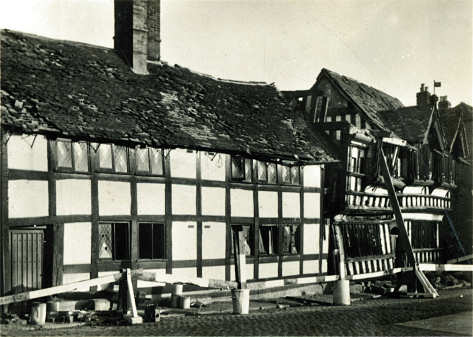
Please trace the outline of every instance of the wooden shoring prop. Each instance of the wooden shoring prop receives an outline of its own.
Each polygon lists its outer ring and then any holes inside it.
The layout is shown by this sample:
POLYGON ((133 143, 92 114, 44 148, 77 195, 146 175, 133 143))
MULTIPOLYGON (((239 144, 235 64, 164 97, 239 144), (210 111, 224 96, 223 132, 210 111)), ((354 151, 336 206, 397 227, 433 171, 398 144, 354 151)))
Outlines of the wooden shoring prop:
POLYGON ((197 278, 186 278, 175 276, 171 274, 167 274, 163 275, 151 272, 140 270, 132 270, 132 277, 136 277, 138 280, 145 281, 161 283, 182 283, 193 284, 201 287, 210 288, 237 288, 237 282, 213 279, 197 278))
POLYGON ((447 260, 447 264, 453 264, 462 262, 470 260, 473 260, 473 254, 469 254, 471 255, 468 255, 453 259, 449 260, 447 260))
POLYGON ((245 240, 244 231, 242 230, 242 226, 234 226, 233 237, 233 252, 235 263, 235 274, 237 282, 237 289, 247 289, 246 270, 246 257, 244 249, 245 245, 245 240))
POLYGON ((424 288, 424 290, 433 295, 433 297, 437 297, 438 293, 425 276, 423 272, 420 270, 414 254, 412 246, 409 240, 407 231, 397 197, 392 181, 391 177, 382 146, 379 146, 380 154, 380 162, 381 170, 391 203, 391 204, 400 233, 403 240, 404 247, 407 248, 407 254, 409 262, 413 266, 415 274, 421 283, 424 288))
POLYGON ((339 267, 339 273, 340 279, 345 279, 346 275, 345 264, 345 257, 344 250, 343 237, 341 231, 340 225, 336 223, 334 224, 335 232, 335 237, 338 247, 338 253, 339 259, 338 263, 339 267))
POLYGON ((132 276, 131 269, 127 268, 125 273, 126 277, 127 293, 126 291, 127 299, 128 304, 129 302, 129 307, 127 308, 131 309, 131 313, 129 315, 127 312, 127 321, 132 324, 139 324, 143 323, 143 321, 142 317, 138 315, 135 299, 135 298, 132 279, 131 274, 132 276))
POLYGON ((113 283, 121 279, 123 273, 116 273, 104 277, 96 278, 72 283, 53 287, 30 291, 7 296, 0 298, 0 305, 5 305, 7 304, 20 302, 53 295, 64 293, 76 290, 83 287, 89 287, 102 285, 106 284, 113 283))

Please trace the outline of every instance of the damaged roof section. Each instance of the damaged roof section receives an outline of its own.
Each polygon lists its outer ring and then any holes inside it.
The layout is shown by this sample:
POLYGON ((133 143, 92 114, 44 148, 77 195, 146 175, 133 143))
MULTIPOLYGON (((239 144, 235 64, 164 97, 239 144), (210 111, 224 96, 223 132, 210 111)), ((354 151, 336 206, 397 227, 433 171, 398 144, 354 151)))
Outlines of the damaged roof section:
POLYGON ((150 75, 142 76, 133 73, 122 61, 113 50, 79 43, 61 41, 5 30, 1 32, 2 62, 2 125, 11 131, 29 133, 41 133, 80 139, 141 144, 157 147, 178 147, 234 153, 271 159, 281 159, 309 163, 336 161, 336 151, 324 134, 306 124, 302 116, 290 109, 274 86, 255 82, 240 82, 217 79, 196 73, 184 68, 158 63, 150 65, 150 75))
POLYGON ((409 107, 405 107, 393 110, 383 111, 379 111, 378 114, 379 118, 398 136, 412 144, 423 143, 425 138, 429 131, 431 124, 431 119, 434 111, 433 111, 432 107, 422 107, 413 106, 409 107))
POLYGON ((349 77, 345 76, 324 68, 319 75, 317 80, 323 76, 327 76, 335 86, 341 89, 341 90, 353 104, 359 108, 375 125, 384 130, 390 130, 390 125, 386 125, 383 120, 379 117, 377 113, 384 110, 393 110, 403 107, 403 104, 398 99, 387 94, 377 89, 367 85, 349 77))

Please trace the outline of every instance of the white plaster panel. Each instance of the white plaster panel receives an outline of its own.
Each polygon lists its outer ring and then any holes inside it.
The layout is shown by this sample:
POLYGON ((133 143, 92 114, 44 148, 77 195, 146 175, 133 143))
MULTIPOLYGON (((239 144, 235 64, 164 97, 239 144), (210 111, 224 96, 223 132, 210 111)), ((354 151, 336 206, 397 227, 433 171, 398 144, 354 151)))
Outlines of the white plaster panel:
POLYGON ((197 276, 197 271, 195 267, 191 267, 193 268, 173 268, 172 272, 172 276, 174 277, 178 277, 186 279, 196 278, 197 276))
POLYGON ((298 275, 300 272, 300 262, 298 261, 288 261, 282 263, 282 275, 285 276, 298 275))
POLYGON ((318 254, 319 252, 319 242, 320 237, 319 224, 304 224, 304 231, 303 246, 304 254, 318 254))
POLYGON ((202 259, 216 259, 225 258, 226 227, 226 223, 216 222, 203 222, 202 235, 202 259))
POLYGON ((443 217, 443 215, 436 214, 422 213, 403 213, 403 216, 404 220, 415 220, 434 221, 442 221, 443 217))
POLYGON ((177 214, 196 215, 196 187, 188 185, 182 185, 172 184, 172 213, 177 214))
POLYGON ((9 218, 26 217, 31 217, 48 216, 48 181, 18 180, 12 180, 8 182, 9 212, 9 218))
POLYGON ((320 187, 321 185, 321 166, 319 165, 310 165, 304 167, 304 186, 309 187, 320 187))
POLYGON ((231 216, 252 217, 254 216, 253 203, 253 191, 249 190, 237 189, 231 189, 231 216))
POLYGON ((99 215, 129 215, 131 212, 131 206, 130 183, 126 182, 120 182, 99 180, 98 183, 99 211, 99 215))
POLYGON ((224 181, 225 179, 225 156, 227 155, 221 154, 211 155, 206 152, 201 152, 201 178, 205 180, 224 181))
POLYGON ((330 233, 329 234, 330 229, 329 225, 325 225, 325 238, 322 243, 323 244, 322 249, 323 249, 323 253, 326 254, 328 253, 328 249, 330 233))
POLYGON ((195 260, 197 257, 197 226, 196 222, 172 222, 172 254, 173 260, 195 260))
POLYGON ((259 277, 260 279, 277 277, 278 275, 278 263, 260 263, 259 266, 259 277))
POLYGON ((300 217, 300 195, 299 193, 289 192, 283 192, 282 195, 282 211, 283 217, 298 218, 300 217))
POLYGON ((319 261, 317 260, 306 260, 308 261, 303 261, 303 273, 306 274, 314 274, 319 273, 319 261))
POLYGON ((45 137, 40 135, 36 136, 16 135, 12 135, 7 143, 8 151, 8 169, 15 169, 29 170, 42 171, 48 171, 47 154, 47 141, 45 137), (34 147, 30 147, 32 143, 34 147))
POLYGON ((155 183, 137 183, 137 210, 139 215, 161 215, 165 213, 165 184, 155 183))
POLYGON ((214 215, 216 216, 221 215, 225 215, 225 188, 217 187, 201 187, 202 203, 202 215, 214 215))
MULTIPOLYGON (((89 280, 90 278, 90 274, 88 273, 64 273, 63 276, 63 280, 62 284, 67 284, 82 281, 89 280)), ((82 292, 87 292, 89 291, 89 287, 85 286, 86 287, 80 287, 76 289, 75 290, 75 291, 82 292)))
POLYGON ((305 192, 304 195, 304 218, 319 218, 320 216, 320 193, 309 193, 305 192))
POLYGON ((259 213, 259 217, 271 217, 275 218, 278 217, 278 193, 271 191, 259 191, 258 194, 259 213))
MULTIPOLYGON (((246 274, 246 279, 249 280, 253 279, 254 277, 254 265, 252 264, 246 264, 246 270, 245 268, 246 274)), ((230 267, 230 277, 231 281, 235 281, 236 279, 235 272, 235 268, 234 264, 231 264, 230 267)))
POLYGON ((208 279, 225 280, 225 266, 213 266, 209 267, 203 267, 202 270, 202 274, 204 279, 208 279))
POLYGON ((170 155, 171 173, 171 177, 196 178, 196 154, 194 151, 190 152, 184 149, 176 149, 171 151, 170 155))
POLYGON ((64 265, 75 264, 91 264, 91 223, 64 223, 64 252, 63 257, 64 261, 64 265))
POLYGON ((91 214, 91 184, 90 180, 80 179, 66 179, 56 181, 56 201, 57 215, 70 215, 74 214, 87 215, 91 214))

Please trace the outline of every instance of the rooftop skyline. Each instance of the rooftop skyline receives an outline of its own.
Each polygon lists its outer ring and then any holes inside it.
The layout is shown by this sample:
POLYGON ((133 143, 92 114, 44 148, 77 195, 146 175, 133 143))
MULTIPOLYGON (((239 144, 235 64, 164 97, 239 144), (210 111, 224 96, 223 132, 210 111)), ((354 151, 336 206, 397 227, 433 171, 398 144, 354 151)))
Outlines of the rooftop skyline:
MULTIPOLYGON (((406 105, 415 105, 415 94, 423 82, 433 91, 433 81, 442 81, 442 87, 436 89, 437 95, 447 95, 454 106, 462 101, 472 105, 472 2, 468 0, 447 1, 443 0, 358 0, 313 1, 265 0, 252 1, 180 0, 161 0, 161 58, 165 61, 218 77, 237 80, 274 82, 280 90, 310 89, 322 67, 327 68, 365 83, 398 98, 406 105)), ((113 0, 16 0, 2 3, 0 13, 1 28, 7 28, 50 37, 90 43, 109 47, 113 47, 113 0)))

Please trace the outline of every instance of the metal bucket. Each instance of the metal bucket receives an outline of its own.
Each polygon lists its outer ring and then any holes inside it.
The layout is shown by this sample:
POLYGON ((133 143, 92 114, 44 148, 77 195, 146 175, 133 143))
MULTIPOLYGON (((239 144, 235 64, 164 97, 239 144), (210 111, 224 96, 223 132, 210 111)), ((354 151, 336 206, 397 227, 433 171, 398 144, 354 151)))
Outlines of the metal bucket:
POLYGON ((32 305, 30 319, 30 323, 32 324, 39 325, 43 325, 45 324, 47 307, 45 303, 37 302, 33 302, 32 305))

